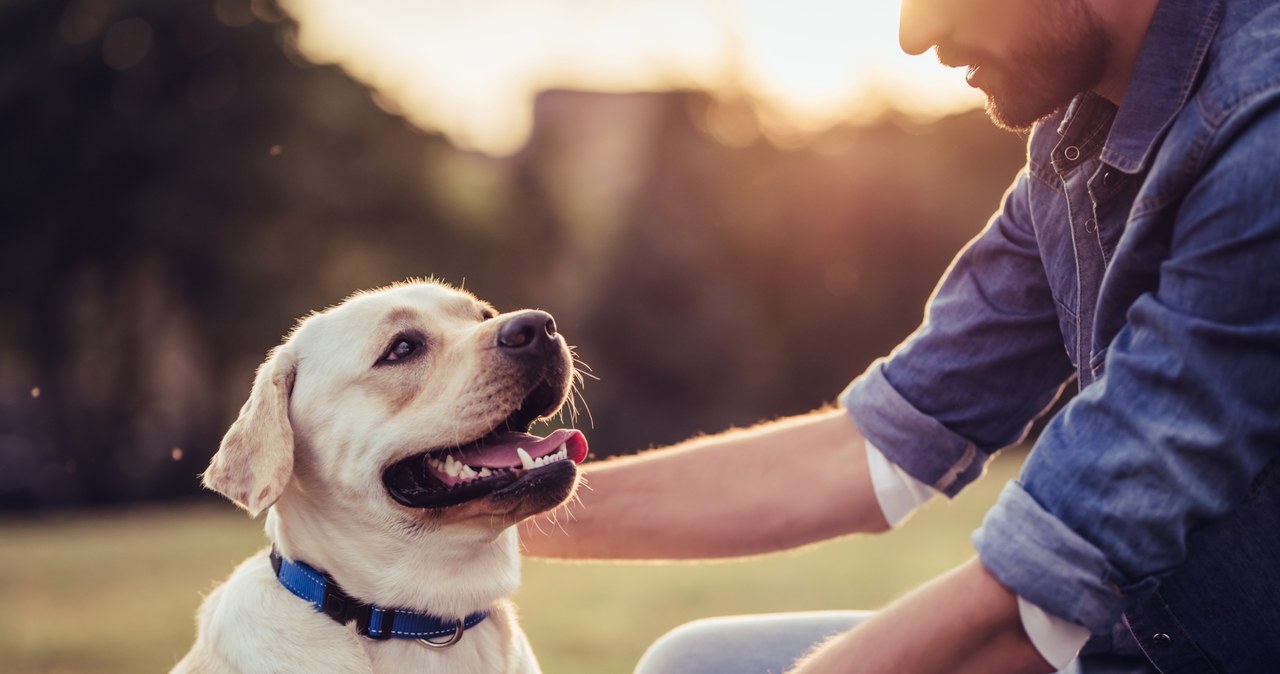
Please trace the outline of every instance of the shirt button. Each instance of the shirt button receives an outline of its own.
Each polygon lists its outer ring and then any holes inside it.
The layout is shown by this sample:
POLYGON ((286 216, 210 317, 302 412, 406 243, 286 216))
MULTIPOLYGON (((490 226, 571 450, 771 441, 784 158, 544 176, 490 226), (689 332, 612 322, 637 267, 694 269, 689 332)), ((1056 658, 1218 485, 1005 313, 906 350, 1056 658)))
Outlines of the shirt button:
POLYGON ((1092 218, 1088 218, 1084 224, 1084 228, 1086 232, 1092 233, 1096 232, 1097 228, 1097 222, 1092 218))
POLYGON ((1102 184, 1105 186, 1110 186, 1113 181, 1112 172, 1110 171, 1105 171, 1102 176, 1102 184))
POLYGON ((1151 637, 1153 645, 1160 647, 1168 647, 1172 642, 1171 637, 1165 633, 1156 633, 1151 637))
POLYGON ((1063 152, 1064 157, 1069 161, 1074 161, 1080 158, 1080 149, 1076 146, 1068 146, 1063 152))

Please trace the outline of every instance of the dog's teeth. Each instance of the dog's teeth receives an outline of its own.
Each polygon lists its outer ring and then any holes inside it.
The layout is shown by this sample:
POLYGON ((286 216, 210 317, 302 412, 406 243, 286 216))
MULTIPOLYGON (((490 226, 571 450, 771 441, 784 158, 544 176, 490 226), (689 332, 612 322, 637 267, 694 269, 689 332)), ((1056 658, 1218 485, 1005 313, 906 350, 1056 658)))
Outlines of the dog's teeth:
POLYGON ((478 476, 482 478, 489 477, 492 473, 489 468, 483 466, 479 472, 478 471, 478 476))
POLYGON ((478 474, 472 467, 462 464, 460 471, 460 477, 467 479, 471 479, 477 476, 478 474))
POLYGON ((458 477, 464 465, 455 460, 451 454, 446 460, 445 471, 449 476, 458 477))
POLYGON ((516 452, 520 459, 523 469, 528 470, 537 467, 530 455, 522 448, 517 448, 516 452))

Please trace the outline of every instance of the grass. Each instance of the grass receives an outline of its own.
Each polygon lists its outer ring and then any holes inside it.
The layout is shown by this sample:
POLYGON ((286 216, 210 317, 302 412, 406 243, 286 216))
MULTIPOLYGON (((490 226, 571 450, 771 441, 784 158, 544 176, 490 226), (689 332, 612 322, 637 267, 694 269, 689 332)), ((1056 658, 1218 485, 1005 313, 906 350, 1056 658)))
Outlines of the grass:
MULTIPOLYGON (((574 564, 525 561, 524 584, 516 598, 524 626, 547 674, 604 674, 628 672, 648 644, 668 629, 684 621, 712 615, 834 608, 874 608, 974 554, 968 538, 1004 483, 1015 475, 1024 455, 1012 451, 994 461, 987 476, 951 503, 932 503, 901 530, 877 537, 855 536, 788 553, 731 562, 700 564, 574 564)), ((104 674, 166 671, 188 649, 194 637, 194 612, 202 597, 243 558, 267 544, 260 525, 229 506, 198 505, 0 522, 0 661, 8 674, 104 674)))

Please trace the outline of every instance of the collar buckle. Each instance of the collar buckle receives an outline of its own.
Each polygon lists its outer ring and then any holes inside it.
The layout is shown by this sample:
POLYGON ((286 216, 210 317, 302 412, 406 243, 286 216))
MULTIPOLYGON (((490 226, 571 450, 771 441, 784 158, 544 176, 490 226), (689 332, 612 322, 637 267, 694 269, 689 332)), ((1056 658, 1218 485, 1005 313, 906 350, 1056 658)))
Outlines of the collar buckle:
POLYGON ((375 640, 385 640, 391 637, 391 626, 394 622, 396 609, 380 609, 381 618, 380 622, 381 628, 375 629, 372 624, 375 607, 351 597, 344 592, 338 584, 331 581, 326 584, 320 608, 322 612, 340 624, 346 624, 354 620, 357 634, 375 640))
POLYGON ((424 638, 415 639, 415 641, 424 646, 431 649, 446 649, 454 645, 460 641, 464 633, 465 629, 464 620, 458 617, 455 621, 454 633, 446 640, 439 642, 424 638))
POLYGON ((368 605, 363 605, 364 611, 359 611, 362 607, 361 603, 347 595, 336 583, 326 582, 320 608, 322 612, 340 624, 345 624, 353 620, 357 620, 359 613, 368 614, 368 605))

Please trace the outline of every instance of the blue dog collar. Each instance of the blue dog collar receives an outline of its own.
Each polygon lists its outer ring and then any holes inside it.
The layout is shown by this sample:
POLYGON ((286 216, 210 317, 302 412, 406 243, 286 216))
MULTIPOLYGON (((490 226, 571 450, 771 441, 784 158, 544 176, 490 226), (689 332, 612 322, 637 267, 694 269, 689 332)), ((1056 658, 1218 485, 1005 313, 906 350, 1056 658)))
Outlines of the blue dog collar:
POLYGON ((402 609, 383 608, 362 602, 347 595, 332 577, 302 562, 285 559, 273 548, 270 555, 272 566, 280 583, 294 595, 308 602, 317 610, 343 625, 355 620, 358 634, 376 640, 395 638, 415 639, 427 646, 441 648, 451 646, 461 639, 465 630, 475 626, 487 618, 488 612, 482 611, 460 618, 445 618, 425 613, 402 609))

